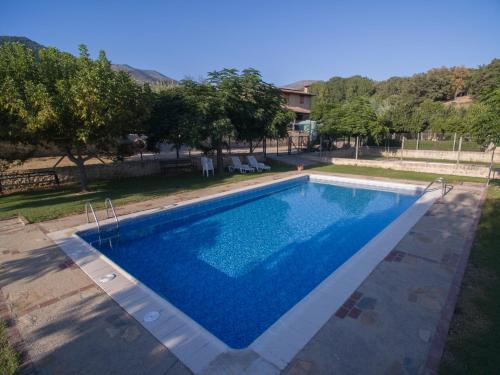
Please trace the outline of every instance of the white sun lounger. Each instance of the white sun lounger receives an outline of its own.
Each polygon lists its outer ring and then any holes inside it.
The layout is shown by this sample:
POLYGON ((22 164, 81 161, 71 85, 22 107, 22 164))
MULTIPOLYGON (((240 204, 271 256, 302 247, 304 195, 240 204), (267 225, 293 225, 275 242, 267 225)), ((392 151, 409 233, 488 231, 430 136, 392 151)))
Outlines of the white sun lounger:
POLYGON ((240 158, 237 156, 231 156, 232 164, 232 166, 229 166, 229 170, 232 171, 237 170, 241 173, 254 172, 255 170, 254 168, 246 164, 242 164, 240 158))
POLYGON ((254 168, 258 171, 269 170, 271 170, 271 167, 261 162, 258 162, 255 157, 255 156, 250 155, 246 157, 248 161, 250 166, 254 168))

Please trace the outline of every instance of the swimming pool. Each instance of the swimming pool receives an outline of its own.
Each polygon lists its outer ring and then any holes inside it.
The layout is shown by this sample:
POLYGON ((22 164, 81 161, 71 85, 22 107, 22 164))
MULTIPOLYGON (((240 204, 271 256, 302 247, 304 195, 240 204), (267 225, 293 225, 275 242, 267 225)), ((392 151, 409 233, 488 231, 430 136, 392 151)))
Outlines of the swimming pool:
POLYGON ((180 208, 121 223, 118 233, 112 225, 99 236, 94 229, 77 234, 133 276, 170 302, 231 347, 240 349, 246 347, 288 310, 416 201, 417 195, 406 192, 381 191, 316 182, 302 178, 187 207, 180 208))
POLYGON ((411 185, 314 175, 305 175, 185 203, 121 219, 118 231, 113 222, 101 226, 100 233, 91 225, 70 229, 50 236, 99 284, 104 274, 124 275, 100 286, 194 371, 198 371, 217 355, 227 350, 249 348, 258 353, 280 368, 284 367, 293 356, 325 322, 424 213, 437 196, 421 197, 421 188, 411 185), (146 318, 151 311, 160 316, 153 324, 146 318))

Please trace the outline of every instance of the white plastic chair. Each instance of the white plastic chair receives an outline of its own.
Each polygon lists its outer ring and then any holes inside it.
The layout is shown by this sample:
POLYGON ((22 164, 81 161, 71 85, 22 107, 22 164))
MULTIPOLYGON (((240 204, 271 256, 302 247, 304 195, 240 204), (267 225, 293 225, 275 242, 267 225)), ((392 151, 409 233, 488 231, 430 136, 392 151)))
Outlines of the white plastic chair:
POLYGON ((233 165, 228 167, 230 171, 239 170, 240 173, 254 172, 256 170, 253 168, 246 164, 242 164, 240 158, 237 156, 231 156, 232 163, 233 165))
POLYGON ((213 163, 212 159, 204 157, 201 157, 202 174, 205 176, 205 175, 208 177, 211 170, 213 176, 214 174, 214 170, 213 163))
POLYGON ((271 170, 271 167, 261 162, 258 162, 254 155, 250 155, 246 157, 251 167, 255 168, 257 171, 270 170, 271 170))

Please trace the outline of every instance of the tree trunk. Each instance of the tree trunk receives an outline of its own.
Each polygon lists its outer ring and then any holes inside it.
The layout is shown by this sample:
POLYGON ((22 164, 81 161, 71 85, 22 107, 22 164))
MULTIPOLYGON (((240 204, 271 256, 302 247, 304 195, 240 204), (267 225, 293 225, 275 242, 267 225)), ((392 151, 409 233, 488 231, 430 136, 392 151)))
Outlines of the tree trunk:
POLYGON ((216 153, 217 153, 216 157, 217 161, 217 172, 219 176, 222 176, 223 172, 223 158, 222 141, 220 138, 217 143, 216 153))
POLYGON ((251 139, 249 142, 250 152, 251 155, 253 152, 253 143, 251 139))
POLYGON ((83 159, 79 158, 78 158, 76 164, 79 172, 79 176, 81 187, 81 191, 86 193, 89 189, 88 188, 88 180, 84 163, 83 159))
POLYGON ((79 178, 82 192, 86 192, 89 190, 88 185, 88 180, 84 163, 85 163, 86 159, 83 158, 79 149, 78 152, 77 156, 74 156, 72 152, 70 147, 66 147, 65 150, 67 157, 77 166, 79 174, 79 178))
POLYGON ((179 156, 180 150, 180 146, 176 146, 176 158, 179 159, 179 158, 180 154, 179 156))

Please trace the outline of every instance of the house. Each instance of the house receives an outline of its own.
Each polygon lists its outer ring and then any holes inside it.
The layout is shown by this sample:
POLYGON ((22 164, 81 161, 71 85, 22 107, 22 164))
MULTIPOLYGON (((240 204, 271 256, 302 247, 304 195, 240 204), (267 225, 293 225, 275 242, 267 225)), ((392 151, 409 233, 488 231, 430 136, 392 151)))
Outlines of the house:
POLYGON ((311 110, 313 94, 309 91, 311 84, 316 81, 308 80, 304 80, 302 81, 298 81, 288 85, 281 87, 282 94, 286 100, 286 107, 296 113, 296 122, 298 122, 309 119, 311 110))

